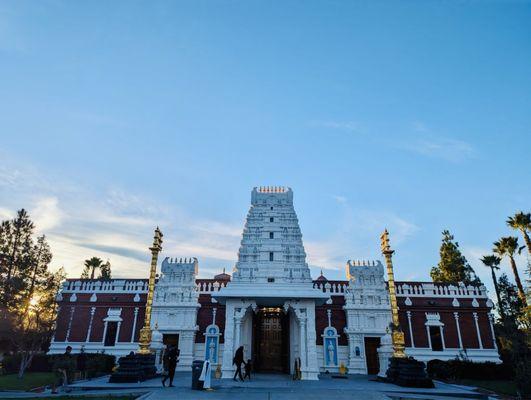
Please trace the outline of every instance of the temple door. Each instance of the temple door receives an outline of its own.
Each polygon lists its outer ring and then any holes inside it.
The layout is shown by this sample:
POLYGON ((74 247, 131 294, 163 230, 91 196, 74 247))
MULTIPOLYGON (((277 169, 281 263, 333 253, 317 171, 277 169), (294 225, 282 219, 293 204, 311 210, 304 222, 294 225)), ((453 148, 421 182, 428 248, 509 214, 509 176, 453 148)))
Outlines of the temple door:
POLYGON ((378 374, 379 370, 379 362, 377 350, 380 345, 380 337, 364 337, 365 345, 365 353, 367 368, 367 372, 369 375, 378 374))

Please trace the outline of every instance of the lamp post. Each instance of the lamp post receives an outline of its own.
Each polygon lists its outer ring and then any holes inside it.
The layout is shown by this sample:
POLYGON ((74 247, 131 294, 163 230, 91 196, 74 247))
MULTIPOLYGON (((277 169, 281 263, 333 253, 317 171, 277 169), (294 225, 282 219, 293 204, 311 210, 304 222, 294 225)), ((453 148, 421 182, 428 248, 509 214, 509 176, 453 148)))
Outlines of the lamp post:
POLYGON ((144 324, 140 332, 138 354, 144 354, 142 355, 150 354, 151 334, 151 326, 150 328, 152 306, 154 294, 156 273, 158 255, 162 249, 162 240, 163 234, 157 226, 155 233, 152 246, 149 249, 152 255, 149 280, 148 285, 148 291, 145 312, 144 324))
POLYGON ((406 358, 405 349, 405 341, 404 334, 400 328, 398 314, 398 307, 397 302, 393 268, 392 257, 394 250, 391 249, 389 241, 389 233, 386 229, 381 236, 381 250, 386 262, 391 309, 392 315, 392 335, 393 357, 398 358, 406 358))

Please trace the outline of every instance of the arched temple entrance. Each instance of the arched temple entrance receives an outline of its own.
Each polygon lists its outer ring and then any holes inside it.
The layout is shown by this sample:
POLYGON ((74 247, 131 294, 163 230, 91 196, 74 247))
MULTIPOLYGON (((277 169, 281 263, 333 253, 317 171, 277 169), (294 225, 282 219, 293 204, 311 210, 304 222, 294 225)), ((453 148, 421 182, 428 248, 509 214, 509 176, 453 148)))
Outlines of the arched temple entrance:
POLYGON ((289 345, 290 340, 289 329, 289 316, 282 308, 265 307, 258 310, 253 319, 253 341, 254 367, 257 372, 268 372, 289 373, 290 369, 289 362, 290 358, 289 345))

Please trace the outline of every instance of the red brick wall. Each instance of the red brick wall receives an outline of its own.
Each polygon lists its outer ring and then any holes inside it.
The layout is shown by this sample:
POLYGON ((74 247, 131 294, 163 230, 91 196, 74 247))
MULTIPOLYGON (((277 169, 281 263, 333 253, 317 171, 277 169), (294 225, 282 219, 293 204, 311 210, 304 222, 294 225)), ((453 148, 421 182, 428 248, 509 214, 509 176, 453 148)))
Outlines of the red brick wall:
POLYGON ((429 347, 427 332, 425 324, 426 320, 426 313, 439 313, 441 322, 444 323, 444 335, 445 347, 450 348, 459 348, 459 342, 456 323, 454 316, 454 312, 459 312, 459 322, 462 340, 464 349, 469 348, 475 349, 480 348, 477 336, 473 313, 477 313, 483 347, 491 350, 494 346, 488 316, 490 309, 486 304, 486 299, 478 299, 479 307, 472 307, 472 299, 458 299, 460 307, 453 307, 451 298, 424 297, 420 298, 411 296, 412 306, 405 305, 406 297, 398 297, 399 313, 399 319, 401 327, 405 334, 406 346, 411 347, 411 341, 406 313, 407 311, 411 311, 411 322, 415 347, 429 347))
POLYGON ((136 331, 136 339, 143 324, 143 320, 145 312, 145 307, 146 295, 140 295, 140 302, 133 302, 134 294, 127 294, 97 294, 97 302, 90 302, 91 294, 76 294, 77 298, 76 302, 69 302, 71 294, 65 294, 63 300, 59 303, 60 309, 58 314, 55 341, 59 342, 65 341, 71 311, 71 307, 75 307, 70 332, 69 341, 74 342, 85 342, 90 320, 90 314, 92 307, 96 308, 93 319, 91 333, 89 340, 91 342, 103 342, 104 323, 103 319, 107 317, 108 308, 122 308, 121 314, 122 322, 118 341, 123 342, 129 342, 131 338, 135 307, 139 307, 136 331))

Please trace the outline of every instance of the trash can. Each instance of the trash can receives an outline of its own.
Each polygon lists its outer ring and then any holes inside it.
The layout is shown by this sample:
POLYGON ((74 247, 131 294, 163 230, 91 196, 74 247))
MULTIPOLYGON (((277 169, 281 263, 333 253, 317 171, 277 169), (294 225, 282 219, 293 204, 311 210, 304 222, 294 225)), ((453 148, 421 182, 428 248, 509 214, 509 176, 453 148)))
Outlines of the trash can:
POLYGON ((192 364, 192 389, 195 390, 203 390, 203 386, 204 382, 199 380, 202 370, 204 361, 200 360, 194 360, 192 364))

